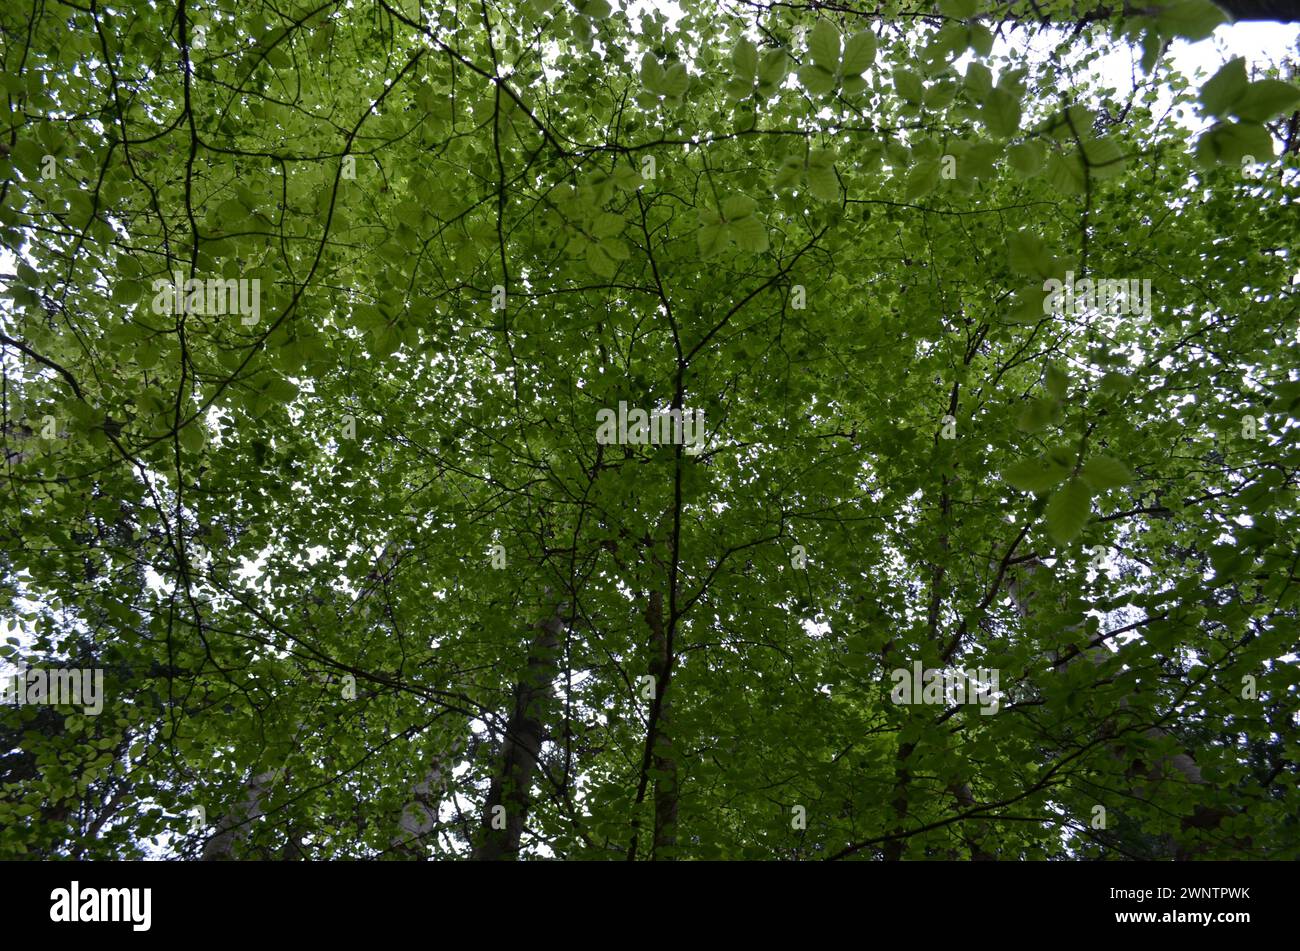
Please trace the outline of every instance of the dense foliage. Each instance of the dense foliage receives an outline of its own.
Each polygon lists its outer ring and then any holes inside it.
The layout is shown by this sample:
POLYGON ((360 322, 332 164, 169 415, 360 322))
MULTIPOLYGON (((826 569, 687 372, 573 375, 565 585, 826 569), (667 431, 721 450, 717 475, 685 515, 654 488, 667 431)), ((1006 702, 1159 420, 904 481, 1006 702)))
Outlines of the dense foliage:
POLYGON ((4 505, 0 539, 10 665, 104 669, 105 707, 97 717, 70 706, 0 706, 0 856, 775 858, 1300 857, 1296 738, 1300 352, 1296 300, 1296 88, 1234 60, 1207 83, 1171 71, 1168 42, 1205 39, 1224 16, 1203 0, 1132 18, 1088 2, 683 3, 675 20, 598 0, 181 2, 8 3, 0 13, 6 98, 0 238, 8 251, 3 330, 4 505), (890 672, 915 665, 1000 673, 998 707, 893 702, 890 672), (598 413, 620 406, 703 411, 702 445, 597 441, 598 413), (1081 279, 1150 282, 1148 298, 1076 307, 1049 288, 1081 279), (257 311, 171 295, 176 279, 257 281, 257 311), (1090 66, 1130 42, 1140 62, 1128 87, 1105 89, 1090 66), (1170 103, 1215 124, 1194 133, 1170 103))

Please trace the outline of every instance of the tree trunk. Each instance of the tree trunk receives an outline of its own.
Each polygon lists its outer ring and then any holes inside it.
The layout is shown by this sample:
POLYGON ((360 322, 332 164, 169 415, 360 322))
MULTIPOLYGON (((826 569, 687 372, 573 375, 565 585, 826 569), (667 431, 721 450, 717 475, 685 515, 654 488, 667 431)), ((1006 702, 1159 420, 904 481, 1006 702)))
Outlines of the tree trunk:
POLYGON ((677 839, 678 795, 678 777, 676 764, 672 753, 670 730, 670 700, 667 694, 669 657, 667 639, 664 625, 662 592, 651 592, 645 615, 651 634, 651 659, 649 667, 656 689, 661 691, 659 713, 653 747, 652 768, 656 773, 654 788, 655 821, 652 850, 652 860, 671 858, 677 839))
MULTIPOLYGON (((411 797, 404 806, 398 822, 398 831, 390 841, 393 851, 404 858, 427 858, 427 851, 423 838, 436 827, 438 819, 439 798, 446 785, 446 777, 443 764, 444 757, 434 755, 431 759, 429 767, 421 781, 412 786, 411 797)), ((461 745, 458 740, 448 751, 448 756, 455 756, 461 745)))
POLYGON ((477 860, 517 860, 530 800, 530 791, 543 737, 541 716, 558 668, 557 658, 565 623, 561 604, 550 619, 538 625, 538 633, 531 647, 523 680, 516 686, 514 707, 503 737, 500 769, 492 781, 483 818, 483 837, 472 857, 477 860))
POLYGON ((206 861, 237 859, 236 848, 248 839, 253 822, 263 814, 264 801, 280 770, 270 770, 253 776, 247 783, 247 793, 245 799, 224 815, 217 825, 217 831, 205 845, 201 858, 206 861))

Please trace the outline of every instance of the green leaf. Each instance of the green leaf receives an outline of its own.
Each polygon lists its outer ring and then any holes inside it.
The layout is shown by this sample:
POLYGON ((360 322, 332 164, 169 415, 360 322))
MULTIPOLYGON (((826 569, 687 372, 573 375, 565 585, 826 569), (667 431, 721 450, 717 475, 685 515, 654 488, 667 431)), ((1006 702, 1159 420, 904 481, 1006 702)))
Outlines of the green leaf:
POLYGON ((1097 455, 1089 458, 1082 469, 1080 475, 1093 490, 1100 491, 1125 485, 1134 480, 1134 474, 1121 462, 1107 455, 1097 455))
POLYGON ((907 177, 904 190, 904 199, 909 201, 930 193, 939 185, 941 170, 939 159, 928 159, 919 162, 915 165, 907 177))
POLYGON ((1252 563, 1252 559, 1238 547, 1234 545, 1217 545, 1210 549, 1209 557, 1217 581, 1225 581, 1240 574, 1252 563))
POLYGON ((1087 161, 1089 174, 1096 178, 1101 179, 1113 177, 1123 172, 1125 165, 1125 159, 1119 146, 1113 139, 1107 137, 1099 139, 1083 141, 1083 153, 1087 161))
POLYGON ((1099 392, 1105 396, 1122 396, 1127 394, 1132 386, 1132 379, 1123 373, 1115 372, 1107 372, 1098 383, 1099 392))
POLYGON ((991 142, 975 142, 967 148, 961 164, 962 170, 962 177, 977 180, 987 179, 996 177, 994 162, 1002 155, 1002 149, 998 144, 991 142))
POLYGON ((1160 8, 1156 14, 1156 21, 1163 32, 1195 40, 1205 39, 1213 33, 1216 27, 1227 20, 1226 15, 1211 0, 1179 0, 1160 8))
POLYGON ((876 53, 876 40, 874 34, 868 30, 864 30, 851 35, 845 43, 840 75, 847 77, 858 76, 871 66, 874 61, 876 53))
POLYGON ((838 179, 831 163, 832 159, 829 152, 815 152, 810 156, 807 171, 807 175, 810 192, 817 198, 823 201, 837 201, 840 196, 838 179))
POLYGON ((754 87, 752 81, 737 77, 733 77, 724 84, 724 90, 730 103, 735 103, 746 99, 753 93, 754 87))
POLYGON ((1148 29, 1143 34, 1141 44, 1143 52, 1140 62, 1140 66, 1144 74, 1150 75, 1158 61, 1163 49, 1163 42, 1157 29, 1148 29))
POLYGON ((1085 169, 1077 154, 1067 155, 1054 152, 1048 155, 1044 173, 1045 179, 1053 189, 1067 195, 1080 195, 1085 191, 1086 176, 1085 169))
MULTIPOLYGON (((1088 821, 1079 789, 1018 799, 1025 823, 987 823, 984 848, 1009 859, 1167 857, 1185 846, 1230 859, 1263 842, 1281 858, 1300 856, 1300 792, 1284 769, 1265 796, 1250 795, 1251 766, 1300 762, 1294 737, 1259 729, 1261 703, 1237 686, 1250 673, 1266 701, 1296 692, 1295 474, 1300 467, 1300 342, 1296 338, 1293 154, 1263 177, 1186 161, 1201 135, 1170 115, 1196 98, 1211 161, 1243 144, 1282 151, 1259 120, 1293 98, 1275 84, 1195 80, 1161 68, 1132 89, 1088 67, 1140 40, 1159 46, 1158 0, 1075 32, 1093 4, 1040 3, 1052 35, 990 51, 994 23, 1035 19, 1031 3, 777 5, 538 0, 492 7, 501 83, 462 68, 493 66, 475 10, 400 4, 409 16, 376 23, 372 3, 193 3, 192 83, 178 82, 175 9, 162 3, 16 4, 4 9, 8 134, 0 137, 4 374, 6 616, 0 654, 32 666, 90 662, 106 670, 105 715, 31 705, 0 707, 0 730, 34 767, 0 770, 0 857, 179 858, 204 846, 183 814, 203 803, 209 833, 251 776, 270 770, 264 823, 228 844, 245 859, 305 828, 318 860, 388 856, 411 790, 410 760, 459 762, 481 719, 507 723, 530 691, 529 717, 568 737, 584 835, 539 784, 507 792, 530 810, 526 853, 600 860, 643 816, 629 792, 627 755, 643 732, 646 618, 653 628, 675 532, 683 558, 682 638, 726 627, 726 655, 684 657, 675 718, 649 779, 683 779, 682 826, 666 858, 736 860, 829 855, 878 834, 902 739, 915 741, 909 830, 947 815, 964 758, 984 798, 1060 761, 1062 717, 1077 716, 1070 768, 1133 813, 1101 836, 1060 836, 1059 800, 1088 821), (927 577, 936 562, 963 576, 953 628, 981 629, 977 578, 1013 550, 1000 584, 1026 596, 964 664, 995 665, 1008 681, 1130 619, 1149 618, 1123 656, 1026 677, 1024 717, 895 705, 888 669, 944 663, 904 590, 864 579, 927 577), (1196 737, 1224 835, 1187 828, 1189 789, 1152 804, 1133 760, 1156 765, 1181 747, 1130 729, 1089 745, 1098 723, 1126 704, 1135 724, 1154 722, 1173 703, 1252 733, 1251 751, 1209 729, 1196 737), (1044 312, 1043 271, 1068 265, 1094 281, 1152 280, 1159 307, 1084 325, 1044 312), (180 268, 183 277, 261 279, 259 323, 226 313, 154 314, 151 286, 180 268), (607 420, 684 402, 705 412, 702 455, 685 452, 669 425, 645 442, 607 420), (1087 546, 1110 543, 1147 570, 1089 582, 1087 546), (819 65, 794 27, 838 26, 840 59, 819 65), (1207 666, 1169 695, 1155 660, 1183 651, 1207 666), (188 577, 204 624, 166 611, 188 577), (1060 508, 1083 524, 1064 549, 1050 535, 1060 508), (187 176, 187 90, 203 146, 187 176), (961 396, 956 439, 940 419, 955 385, 961 396), (461 55, 408 58, 438 39, 461 55), (949 518, 925 517, 947 484, 949 518), (1110 513, 1154 510, 1136 527, 1110 513), (786 74, 804 65, 821 95, 786 74), (913 74, 910 103, 892 75, 913 74)), ((503 765, 501 743, 478 743, 466 790, 477 809, 503 765)), ((942 829, 899 842, 904 858, 973 847, 942 829)), ((432 834, 397 851, 438 856, 449 846, 432 834)))
POLYGON ((983 23, 976 22, 969 24, 968 39, 968 46, 980 56, 985 57, 990 55, 992 51, 994 40, 992 33, 983 23))
POLYGON ((732 55, 732 62, 738 76, 752 83, 757 74, 759 60, 757 47, 746 37, 741 37, 734 48, 732 55))
POLYGON ((1248 81, 1244 58, 1238 57, 1225 64, 1201 89, 1198 98, 1209 114, 1218 117, 1226 116, 1229 110, 1241 97, 1247 89, 1248 81))
POLYGON ((726 226, 720 223, 706 223, 701 225, 697 234, 698 246, 701 254, 705 257, 711 257, 725 246, 728 236, 726 230, 726 226))
POLYGON ((282 377, 276 377, 265 386, 263 393, 277 404, 285 405, 293 401, 298 394, 298 387, 291 381, 282 377))
POLYGON ((603 249, 599 243, 591 242, 587 247, 585 258, 587 264, 593 273, 600 277, 607 279, 613 277, 617 269, 616 263, 603 249))
POLYGON ((752 197, 745 195, 733 195, 723 200, 721 210, 722 216, 725 220, 733 222, 754 214, 758 204, 752 197))
POLYGON ((1065 400, 1068 391, 1069 381, 1068 374, 1056 363, 1052 363, 1047 366, 1045 373, 1045 386, 1049 393, 1057 400, 1065 400))
POLYGON ((1058 402, 1051 399, 1036 399, 1027 402, 1022 409, 1017 420, 1017 425, 1020 430, 1027 432, 1035 432, 1043 429, 1050 423, 1058 411, 1058 402))
POLYGON ((1056 272, 1055 261, 1041 238, 1027 231, 1020 231, 1011 235, 1008 241, 1007 259, 1009 267, 1015 272, 1020 274, 1045 278, 1050 277, 1056 272))
POLYGON ((657 93, 662 92, 662 87, 665 77, 665 71, 652 52, 646 52, 642 57, 640 70, 642 83, 647 89, 657 93))
POLYGON ((976 61, 969 64, 965 75, 965 86, 975 102, 982 102, 992 89, 992 78, 990 70, 982 63, 976 61))
POLYGON ((1054 464, 1072 470, 1077 461, 1078 450, 1073 443, 1066 441, 1052 444, 1047 450, 1046 457, 1054 464))
POLYGON ((152 340, 145 340, 134 349, 133 354, 136 363, 143 369, 149 369, 157 365, 161 355, 159 346, 152 340))
POLYGON ((840 61, 840 35, 835 26, 827 20, 823 19, 818 21, 812 30, 809 39, 809 51, 815 64, 832 75, 837 71, 840 61))
POLYGON ((602 213, 595 221, 592 226, 591 232, 597 239, 620 235, 626 226, 626 221, 622 216, 611 213, 602 213))
POLYGON ((768 94, 767 90, 773 90, 779 85, 787 74, 789 63, 789 58, 783 49, 774 49, 763 52, 759 67, 759 76, 760 90, 768 94))
POLYGON ((216 210, 216 218, 218 226, 224 231, 231 232, 244 230, 247 226, 249 221, 248 210, 235 198, 229 198, 221 203, 216 210))
POLYGON ((804 170, 803 161, 793 156, 787 158, 773 180, 773 190, 779 191, 794 186, 802 178, 804 170))
POLYGON ((685 65, 681 63, 675 63, 667 69, 661 86, 661 90, 665 97, 672 99, 679 99, 684 96, 689 87, 689 77, 685 65))
POLYGON ((967 48, 969 32, 965 25, 958 23, 947 23, 941 27, 939 31, 921 51, 921 59, 924 71, 927 76, 936 76, 942 73, 953 56, 967 48))
POLYGON ((197 419, 182 427, 177 433, 179 442, 184 450, 193 453, 198 453, 203 449, 206 440, 204 431, 201 421, 197 419))
POLYGON ((896 69, 893 74, 893 80, 897 93, 907 102, 919 105, 923 101, 924 88, 920 79, 915 73, 905 69, 896 69))
POLYGON ((1237 164, 1249 155, 1255 161, 1264 161, 1273 157, 1272 137, 1264 126, 1229 121, 1217 124, 1202 136, 1196 145, 1196 157, 1203 164, 1208 165, 1218 162, 1237 164))
POLYGON ((1008 160, 1010 165, 1020 174, 1025 177, 1032 177, 1041 171, 1045 156, 1045 148, 1041 142, 1031 141, 1012 146, 1008 151, 1008 160))
POLYGON ((752 253, 760 253, 768 250, 768 239, 766 230, 760 217, 751 214, 732 222, 730 226, 731 235, 740 249, 752 253))
POLYGON ((1300 381, 1290 381, 1277 384, 1272 388, 1276 399, 1276 409, 1287 414, 1292 418, 1300 418, 1300 381))
POLYGON ((626 243, 618 238, 608 238, 600 240, 599 245, 600 249, 610 258, 616 262, 621 261, 630 260, 631 254, 626 243))
POLYGON ((1231 113, 1248 122, 1266 122, 1276 116, 1291 113, 1300 102, 1300 89, 1293 84, 1271 79, 1266 79, 1251 84, 1245 92, 1231 107, 1231 113))
POLYGON ((977 9, 977 0, 940 0, 939 5, 940 10, 945 16, 964 20, 974 15, 977 9))
POLYGON ((1038 459, 1024 459, 1014 464, 1004 472, 1003 477, 1007 483, 1020 490, 1036 493, 1046 492, 1065 478, 1068 473, 1068 468, 1059 466, 1043 458, 1038 459))
POLYGON ((819 96, 831 92, 835 87, 835 77, 819 66, 811 64, 806 64, 800 68, 798 75, 801 83, 811 94, 819 96))
POLYGON ((991 88, 986 96, 981 113, 981 118, 990 131, 1003 138, 1010 137, 1018 131, 1021 117, 1021 108, 1018 99, 1002 88, 991 88))
POLYGON ((124 280, 114 282, 111 294, 112 301, 121 304, 133 304, 139 302, 144 295, 145 288, 142 282, 134 280, 124 280))
POLYGON ((1045 515, 1048 534, 1057 544, 1066 545, 1081 532, 1089 517, 1091 495, 1086 485, 1079 478, 1072 478, 1052 496, 1045 509, 1045 515))
POLYGON ((1026 291, 1018 292, 1009 303, 1007 314, 1008 321, 1015 324, 1032 324, 1041 321, 1046 315, 1044 311, 1044 302, 1046 298, 1040 286, 1026 291))

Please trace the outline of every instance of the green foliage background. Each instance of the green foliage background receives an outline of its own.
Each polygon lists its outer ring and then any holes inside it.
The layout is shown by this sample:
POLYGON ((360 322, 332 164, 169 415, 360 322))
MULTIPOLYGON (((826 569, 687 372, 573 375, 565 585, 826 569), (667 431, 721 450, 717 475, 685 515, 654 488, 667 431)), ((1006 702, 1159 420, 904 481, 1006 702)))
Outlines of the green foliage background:
POLYGON ((236 852, 247 857, 467 856, 481 835, 490 781, 530 653, 553 687, 538 713, 547 739, 530 787, 523 855, 571 858, 984 858, 1297 857, 1297 509, 1296 88, 1231 64, 1207 84, 1188 82, 1160 59, 1167 40, 1204 38, 1223 17, 1204 0, 1060 31, 1069 3, 844 4, 844 10, 684 1, 676 24, 597 0, 432 4, 411 0, 91 3, 6 5, 0 15, 5 82, 0 235, 13 263, 3 313, 4 506, 0 542, 11 663, 105 668, 108 700, 99 718, 68 708, 0 707, 0 857, 197 856, 254 774, 275 771, 269 796, 236 852), (998 712, 890 703, 888 671, 914 662, 999 669, 1009 697, 998 712), (619 404, 703 408, 707 448, 597 445, 596 411, 619 404), (152 282, 173 274, 260 280, 261 319, 152 312, 152 282), (1152 281, 1151 315, 1044 314, 1042 281, 1066 274, 1152 281), (435 829, 398 847, 399 818, 435 764, 446 785, 435 829), (1086 67, 1121 40, 1146 51, 1134 90, 1099 89, 1086 67), (1156 105, 1158 89, 1217 122, 1194 136, 1156 105), (536 625, 557 612, 566 620, 559 652, 537 651, 536 625), (673 801, 676 823, 653 849, 654 800, 673 801), (668 654, 655 656, 650 604, 661 600, 668 654), (1051 36, 1048 62, 1021 53, 1020 39, 1051 36), (638 678, 654 670, 659 700, 643 700, 638 678), (1190 754, 1203 783, 1167 766, 1190 754), (1101 643, 1092 663, 1053 665, 1101 643))

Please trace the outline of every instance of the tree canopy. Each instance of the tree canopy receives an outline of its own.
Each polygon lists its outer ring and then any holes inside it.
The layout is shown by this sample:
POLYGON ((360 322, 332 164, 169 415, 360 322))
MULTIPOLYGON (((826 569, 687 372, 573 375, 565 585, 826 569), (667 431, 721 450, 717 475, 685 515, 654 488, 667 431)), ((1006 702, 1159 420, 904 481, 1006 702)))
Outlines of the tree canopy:
POLYGON ((617 0, 253 0, 8 3, 0 14, 6 100, 0 204, 6 295, 0 314, 5 498, 0 533, 7 667, 103 669, 103 711, 34 703, 0 706, 0 857, 749 859, 1300 858, 1296 541, 1300 360, 1295 253, 1299 90, 1283 70, 1232 60, 1211 76, 1185 77, 1170 65, 1170 43, 1204 41, 1227 16, 1206 0, 1178 0, 1134 10, 1088 0, 797 3, 681 1, 672 15, 617 0), (969 696, 900 696, 897 673, 968 672, 969 696), (1106 52, 1133 46, 1132 80, 1113 88, 1092 68, 1106 52), (634 410, 668 421, 663 440, 638 431, 634 410), (602 412, 624 418, 616 438, 597 438, 602 412))

